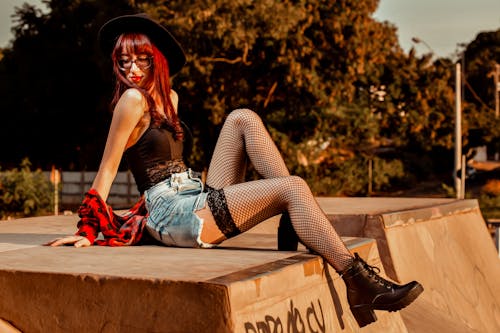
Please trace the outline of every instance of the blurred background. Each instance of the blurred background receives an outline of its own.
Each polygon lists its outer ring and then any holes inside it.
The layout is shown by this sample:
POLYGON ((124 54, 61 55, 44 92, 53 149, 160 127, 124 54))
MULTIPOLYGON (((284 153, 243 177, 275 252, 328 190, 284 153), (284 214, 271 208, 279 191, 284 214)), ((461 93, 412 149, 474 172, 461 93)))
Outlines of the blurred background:
MULTIPOLYGON (((486 215, 495 216, 500 203, 499 155, 500 151, 500 122, 498 109, 500 48, 500 1, 475 1, 473 8, 464 7, 469 1, 431 1, 363 0, 355 1, 181 0, 177 1, 103 0, 2 1, 2 14, 11 13, 1 23, 8 31, 0 45, 0 153, 0 201, 5 213, 15 182, 4 177, 7 171, 27 172, 58 170, 65 172, 95 172, 99 164, 111 116, 110 103, 113 79, 109 55, 100 53, 96 41, 97 31, 106 20, 121 14, 146 12, 167 26, 182 44, 188 56, 188 64, 173 79, 173 86, 180 96, 179 115, 193 132, 194 148, 188 163, 194 170, 206 170, 223 119, 233 108, 248 107, 260 114, 293 173, 305 177, 316 196, 415 196, 458 197, 479 198, 486 215), (457 190, 457 180, 462 173, 464 169, 464 186, 457 190), (457 164, 457 153, 460 161, 464 156, 466 165, 457 164)), ((128 166, 122 165, 119 170, 126 172, 128 166)), ((250 169, 249 178, 257 177, 250 169)))

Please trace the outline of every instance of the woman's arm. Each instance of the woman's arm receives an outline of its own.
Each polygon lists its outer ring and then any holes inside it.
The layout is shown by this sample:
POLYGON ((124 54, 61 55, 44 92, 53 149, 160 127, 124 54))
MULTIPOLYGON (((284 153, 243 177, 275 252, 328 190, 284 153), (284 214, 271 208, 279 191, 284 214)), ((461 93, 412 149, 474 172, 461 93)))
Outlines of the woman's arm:
POLYGON ((92 186, 100 195, 103 200, 106 201, 113 181, 116 176, 123 154, 130 139, 131 134, 143 116, 147 108, 147 102, 143 95, 136 89, 127 89, 119 100, 114 111, 106 144, 100 166, 92 186))
MULTIPOLYGON (((113 181, 116 176, 120 162, 132 132, 140 121, 147 109, 147 102, 141 93, 135 89, 128 89, 120 98, 115 108, 112 119, 103 155, 99 169, 91 187, 96 190, 104 201, 107 199, 113 181)), ((86 237, 79 235, 73 235, 52 240, 44 245, 57 246, 66 244, 78 247, 83 247, 91 245, 91 241, 86 237)), ((98 230, 94 230, 94 226, 89 225, 81 227, 87 227, 93 230, 93 233, 97 234, 98 230)))

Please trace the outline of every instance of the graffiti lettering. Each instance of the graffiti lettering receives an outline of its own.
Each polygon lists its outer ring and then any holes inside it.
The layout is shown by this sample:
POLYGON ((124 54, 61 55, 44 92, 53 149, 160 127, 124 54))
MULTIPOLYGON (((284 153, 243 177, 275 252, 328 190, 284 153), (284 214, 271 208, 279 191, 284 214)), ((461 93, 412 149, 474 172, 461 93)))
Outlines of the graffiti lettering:
POLYGON ((287 313, 286 328, 285 332, 281 319, 278 315, 276 318, 270 315, 266 315, 263 321, 257 321, 256 323, 246 322, 244 325, 246 333, 325 333, 325 322, 321 302, 317 299, 318 307, 316 308, 312 301, 305 311, 305 317, 294 305, 293 300, 290 300, 289 309, 287 313))
POLYGON ((290 310, 288 311, 287 328, 287 333, 305 333, 305 328, 304 323, 302 319, 302 317, 298 309, 293 306, 293 301, 290 301, 290 310), (298 325, 300 322, 300 331, 298 325))
POLYGON ((322 309, 321 304, 318 299, 318 305, 321 312, 321 323, 320 323, 314 307, 314 305, 311 301, 311 306, 307 308, 307 320, 309 328, 311 332, 312 333, 317 333, 321 332, 324 333, 325 331, 325 325, 323 313, 322 309), (318 330, 313 330, 312 326, 313 326, 310 319, 311 315, 314 315, 315 322, 318 326, 318 330))

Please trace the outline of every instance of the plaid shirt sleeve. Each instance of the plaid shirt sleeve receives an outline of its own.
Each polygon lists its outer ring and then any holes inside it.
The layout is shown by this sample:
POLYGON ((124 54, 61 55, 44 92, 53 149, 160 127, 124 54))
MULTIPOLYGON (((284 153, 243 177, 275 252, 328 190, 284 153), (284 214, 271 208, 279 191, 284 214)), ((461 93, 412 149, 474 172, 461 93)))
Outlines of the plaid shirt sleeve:
POLYGON ((78 210, 78 214, 80 218, 77 224, 78 230, 75 235, 77 235, 86 237, 90 242, 92 244, 93 244, 98 235, 100 222, 97 216, 95 216, 93 206, 96 205, 92 203, 93 197, 89 192, 85 194, 85 197, 81 205, 78 210))
POLYGON ((113 212, 112 208, 105 203, 95 189, 91 189, 86 194, 78 213, 81 218, 77 225, 78 229, 76 234, 87 238, 92 244, 110 246, 115 246, 136 245, 141 239, 146 219, 148 214, 145 208, 144 199, 142 198, 129 210, 124 215, 118 215, 113 212), (103 234, 105 240, 96 240, 99 232, 103 234))

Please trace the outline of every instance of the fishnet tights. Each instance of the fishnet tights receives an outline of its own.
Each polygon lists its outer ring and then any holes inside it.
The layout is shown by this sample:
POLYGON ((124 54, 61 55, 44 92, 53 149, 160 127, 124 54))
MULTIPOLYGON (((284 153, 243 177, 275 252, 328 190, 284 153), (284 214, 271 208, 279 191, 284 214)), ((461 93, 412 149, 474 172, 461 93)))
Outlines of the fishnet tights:
POLYGON ((298 176, 291 176, 277 148, 263 124, 259 116, 250 110, 244 109, 239 109, 232 112, 226 120, 219 136, 207 175, 207 185, 215 189, 223 189, 230 213, 237 227, 243 232, 268 218, 279 214, 284 211, 288 211, 293 226, 300 240, 309 248, 320 254, 331 265, 340 272, 352 262, 352 256, 315 200, 306 182, 298 176), (256 170, 264 179, 244 183, 247 155, 256 170))

